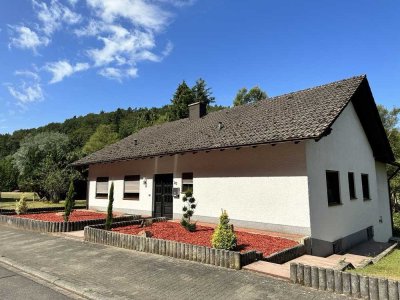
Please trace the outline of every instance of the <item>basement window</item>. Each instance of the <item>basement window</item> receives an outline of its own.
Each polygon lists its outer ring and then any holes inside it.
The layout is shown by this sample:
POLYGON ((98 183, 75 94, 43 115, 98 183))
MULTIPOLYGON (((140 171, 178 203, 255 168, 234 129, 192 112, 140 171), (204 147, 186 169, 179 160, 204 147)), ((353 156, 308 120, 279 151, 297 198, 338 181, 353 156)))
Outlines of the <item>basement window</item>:
POLYGON ((191 191, 193 192, 193 173, 183 173, 182 176, 182 193, 185 193, 190 190, 191 191))
POLYGON ((371 199, 370 196, 369 179, 368 174, 361 174, 362 187, 363 195, 363 199, 365 200, 369 200, 371 199))
POLYGON ((107 177, 98 177, 96 180, 96 198, 100 198, 105 199, 108 197, 108 186, 109 178, 107 177))
POLYGON ((338 171, 334 171, 328 170, 326 172, 327 193, 328 201, 328 205, 331 206, 337 205, 341 204, 340 195, 339 173, 338 171))
POLYGON ((124 199, 127 200, 139 200, 140 179, 140 175, 128 175, 130 176, 125 176, 124 181, 124 199))
POLYGON ((354 174, 353 172, 349 172, 348 175, 349 192, 350 196, 350 200, 354 200, 358 198, 356 196, 355 183, 354 178, 354 174))

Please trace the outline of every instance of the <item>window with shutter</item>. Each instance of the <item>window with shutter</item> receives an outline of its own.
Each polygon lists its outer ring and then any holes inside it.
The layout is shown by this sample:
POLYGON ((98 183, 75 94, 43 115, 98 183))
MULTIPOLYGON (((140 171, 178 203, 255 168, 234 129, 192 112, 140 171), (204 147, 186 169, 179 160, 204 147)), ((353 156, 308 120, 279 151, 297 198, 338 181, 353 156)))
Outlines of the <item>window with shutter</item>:
POLYGON ((193 173, 183 173, 182 176, 182 193, 185 193, 190 190, 191 191, 193 192, 193 173))
POLYGON ((139 200, 140 190, 140 175, 128 175, 130 176, 125 176, 124 183, 124 199, 129 200, 139 200))
POLYGON ((96 180, 96 198, 107 198, 108 196, 108 186, 109 178, 107 177, 98 177, 96 180))

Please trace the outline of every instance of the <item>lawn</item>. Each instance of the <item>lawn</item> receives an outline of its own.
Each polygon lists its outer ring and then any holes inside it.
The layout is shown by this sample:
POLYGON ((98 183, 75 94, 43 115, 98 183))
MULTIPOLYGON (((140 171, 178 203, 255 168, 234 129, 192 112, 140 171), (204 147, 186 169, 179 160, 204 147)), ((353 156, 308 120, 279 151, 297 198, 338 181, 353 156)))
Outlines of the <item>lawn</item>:
POLYGON ((362 275, 366 275, 370 276, 383 277, 391 279, 400 280, 400 250, 394 250, 393 252, 384 258, 374 265, 370 265, 364 268, 360 269, 353 270, 351 271, 362 275))
MULTIPOLYGON (((190 232, 183 228, 179 223, 171 222, 158 222, 144 228, 139 228, 139 225, 133 225, 111 229, 117 232, 136 235, 143 230, 150 231, 153 238, 176 241, 184 243, 188 243, 201 246, 211 247, 211 242, 210 242, 214 229, 206 226, 197 226, 196 232, 190 232)), ((295 241, 263 234, 257 234, 239 231, 237 231, 238 246, 236 250, 243 252, 251 250, 256 250, 262 252, 264 256, 298 245, 295 241)))
MULTIPOLYGON (((65 201, 60 201, 60 203, 55 203, 40 201, 27 201, 28 205, 28 208, 41 208, 54 207, 58 207, 63 208, 64 206, 65 201)), ((14 209, 16 201, 11 199, 1 199, 0 202, 0 209, 14 209)), ((86 205, 86 200, 76 200, 75 202, 77 206, 82 206, 86 205)))

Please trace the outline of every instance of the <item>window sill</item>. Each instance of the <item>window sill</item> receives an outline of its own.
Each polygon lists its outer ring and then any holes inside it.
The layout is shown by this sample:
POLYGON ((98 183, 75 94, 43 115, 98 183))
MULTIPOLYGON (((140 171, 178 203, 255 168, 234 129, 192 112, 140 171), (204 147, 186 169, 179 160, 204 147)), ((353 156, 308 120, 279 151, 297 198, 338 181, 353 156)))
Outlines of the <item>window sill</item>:
POLYGON ((108 196, 103 196, 105 197, 101 196, 96 196, 95 199, 108 199, 108 196))
POLYGON ((138 201, 141 199, 133 198, 125 198, 124 196, 123 200, 132 201, 138 201))
POLYGON ((341 203, 328 203, 328 207, 340 206, 344 205, 341 203))
POLYGON ((355 201, 353 200, 358 200, 358 198, 350 198, 350 200, 355 201))
POLYGON ((367 201, 371 201, 373 199, 369 198, 365 198, 362 200, 367 201))

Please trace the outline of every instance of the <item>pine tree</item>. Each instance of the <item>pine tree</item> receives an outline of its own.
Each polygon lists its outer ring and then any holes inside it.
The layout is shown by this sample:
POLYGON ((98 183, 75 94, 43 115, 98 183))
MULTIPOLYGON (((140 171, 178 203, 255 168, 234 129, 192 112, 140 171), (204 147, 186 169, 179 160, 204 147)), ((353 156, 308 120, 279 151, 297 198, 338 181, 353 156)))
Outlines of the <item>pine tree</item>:
POLYGON ((215 97, 212 96, 211 88, 208 88, 206 82, 201 78, 199 78, 196 82, 192 89, 194 97, 194 102, 201 102, 206 103, 208 107, 211 103, 215 102, 215 97))
POLYGON ((105 229, 107 230, 111 230, 112 226, 113 218, 113 211, 114 193, 114 183, 112 182, 110 189, 109 196, 109 200, 107 212, 107 217, 105 225, 105 229))
POLYGON ((71 180, 68 192, 66 197, 65 204, 64 221, 67 222, 69 221, 69 217, 72 212, 75 205, 75 198, 74 200, 75 195, 74 184, 72 180, 71 180))
POLYGON ((178 87, 171 101, 171 105, 169 114, 169 118, 171 121, 189 117, 189 112, 188 105, 194 103, 195 101, 194 95, 192 89, 189 88, 189 87, 184 80, 178 87))

